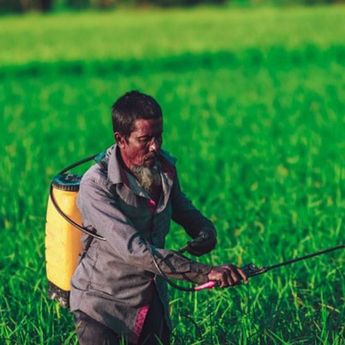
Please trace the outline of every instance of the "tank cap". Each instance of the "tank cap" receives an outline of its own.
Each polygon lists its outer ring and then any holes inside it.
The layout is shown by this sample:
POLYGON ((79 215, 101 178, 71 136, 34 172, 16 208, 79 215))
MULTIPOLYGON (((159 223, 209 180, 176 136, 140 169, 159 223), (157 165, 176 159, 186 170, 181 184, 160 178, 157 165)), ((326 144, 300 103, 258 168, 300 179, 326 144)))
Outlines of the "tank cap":
POLYGON ((79 189, 80 183, 82 176, 76 174, 68 173, 63 173, 65 174, 60 174, 54 177, 53 181, 52 183, 54 187, 60 190, 69 191, 78 191, 79 189))

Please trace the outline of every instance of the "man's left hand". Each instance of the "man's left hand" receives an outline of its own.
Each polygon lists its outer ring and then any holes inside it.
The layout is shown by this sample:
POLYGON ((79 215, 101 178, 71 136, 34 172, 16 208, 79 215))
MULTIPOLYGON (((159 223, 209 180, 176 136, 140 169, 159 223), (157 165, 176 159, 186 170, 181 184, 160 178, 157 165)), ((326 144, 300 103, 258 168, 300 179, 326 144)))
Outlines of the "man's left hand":
POLYGON ((209 229, 204 229, 199 232, 199 233, 197 237, 193 240, 189 242, 187 249, 187 251, 191 254, 195 256, 200 256, 209 252, 215 247, 216 243, 216 238, 213 230, 209 229))

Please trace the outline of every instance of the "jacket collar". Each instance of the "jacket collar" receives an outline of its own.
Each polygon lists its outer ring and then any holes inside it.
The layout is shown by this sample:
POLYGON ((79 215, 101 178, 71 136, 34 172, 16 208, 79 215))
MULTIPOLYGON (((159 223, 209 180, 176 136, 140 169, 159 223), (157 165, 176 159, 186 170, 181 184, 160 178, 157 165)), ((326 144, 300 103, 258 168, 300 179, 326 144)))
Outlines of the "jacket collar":
POLYGON ((108 178, 112 184, 117 184, 121 183, 128 184, 128 179, 125 171, 120 162, 121 158, 120 157, 120 152, 118 146, 115 144, 108 149, 106 153, 106 157, 108 158, 108 165, 107 170, 108 178))

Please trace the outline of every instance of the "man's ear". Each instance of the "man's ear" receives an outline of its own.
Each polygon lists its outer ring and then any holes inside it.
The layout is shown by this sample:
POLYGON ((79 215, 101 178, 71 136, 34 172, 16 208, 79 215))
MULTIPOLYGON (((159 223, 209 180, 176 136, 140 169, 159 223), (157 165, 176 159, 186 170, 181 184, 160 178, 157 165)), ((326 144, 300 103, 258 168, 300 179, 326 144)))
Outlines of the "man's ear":
POLYGON ((122 149, 124 146, 126 142, 126 138, 118 132, 114 132, 114 137, 116 142, 120 149, 122 149))

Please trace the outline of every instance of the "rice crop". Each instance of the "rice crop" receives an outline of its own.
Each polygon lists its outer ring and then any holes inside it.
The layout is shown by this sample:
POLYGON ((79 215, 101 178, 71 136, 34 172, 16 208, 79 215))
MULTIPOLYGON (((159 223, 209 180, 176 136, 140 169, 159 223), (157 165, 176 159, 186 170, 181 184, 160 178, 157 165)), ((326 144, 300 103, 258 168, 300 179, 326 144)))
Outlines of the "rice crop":
MULTIPOLYGON (((47 280, 45 275, 44 240, 45 216, 49 184, 54 174, 72 162, 103 150, 112 144, 110 108, 115 99, 128 90, 137 89, 152 95, 160 102, 164 112, 164 147, 179 159, 177 165, 183 189, 198 208, 215 222, 218 232, 218 246, 213 252, 197 260, 214 265, 225 263, 268 265, 344 242, 345 178, 345 25, 345 7, 290 8, 284 11, 274 8, 253 9, 211 8, 164 11, 121 11, 98 13, 13 16, 0 18, 0 103, 2 111, 0 145, 0 228, 2 233, 0 264, 0 342, 4 344, 77 344, 73 322, 69 313, 47 298, 47 280)), ((190 294, 171 289, 171 314, 174 324, 172 344, 345 344, 345 303, 344 252, 336 252, 253 278, 248 285, 229 289, 217 289, 190 294)), ((167 248, 177 249, 186 243, 188 236, 174 224, 168 237, 167 248)))

